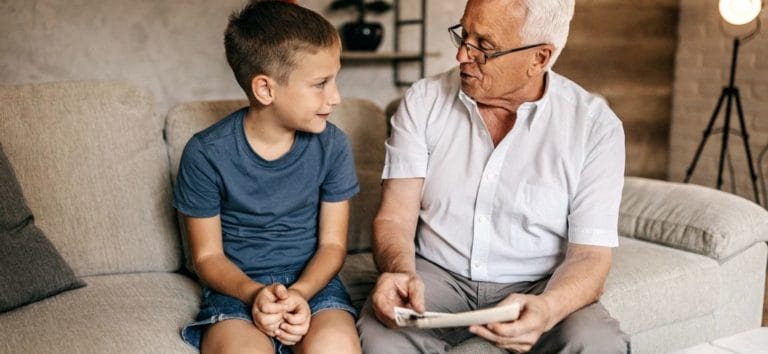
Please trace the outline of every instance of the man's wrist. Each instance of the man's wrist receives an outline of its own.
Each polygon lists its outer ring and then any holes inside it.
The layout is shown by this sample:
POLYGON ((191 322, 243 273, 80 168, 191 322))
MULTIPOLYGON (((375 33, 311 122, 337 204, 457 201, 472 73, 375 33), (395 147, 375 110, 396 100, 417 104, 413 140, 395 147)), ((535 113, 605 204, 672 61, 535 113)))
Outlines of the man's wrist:
POLYGON ((546 330, 549 331, 566 316, 563 312, 562 306, 563 302, 557 295, 552 293, 545 292, 538 296, 543 301, 547 308, 547 317, 546 330))

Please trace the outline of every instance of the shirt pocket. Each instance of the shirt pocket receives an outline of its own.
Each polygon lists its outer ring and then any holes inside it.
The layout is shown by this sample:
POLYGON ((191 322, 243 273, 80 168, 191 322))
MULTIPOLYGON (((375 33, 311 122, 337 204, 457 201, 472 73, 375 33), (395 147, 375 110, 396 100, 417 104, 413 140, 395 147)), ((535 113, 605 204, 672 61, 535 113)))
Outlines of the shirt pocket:
POLYGON ((563 245, 563 240, 567 238, 567 221, 569 201, 568 193, 552 187, 523 183, 515 201, 515 207, 520 214, 512 220, 510 239, 519 250, 538 251, 548 254, 559 252, 563 245))

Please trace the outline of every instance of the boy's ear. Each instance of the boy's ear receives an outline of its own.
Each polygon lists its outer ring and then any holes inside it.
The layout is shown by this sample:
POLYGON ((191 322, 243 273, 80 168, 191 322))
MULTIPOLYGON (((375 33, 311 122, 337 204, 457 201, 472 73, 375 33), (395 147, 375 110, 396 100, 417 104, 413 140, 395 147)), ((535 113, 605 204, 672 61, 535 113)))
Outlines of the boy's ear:
POLYGON ((267 105, 271 104, 274 100, 274 94, 273 87, 274 81, 266 75, 257 75, 251 82, 251 90, 255 99, 263 105, 267 105))

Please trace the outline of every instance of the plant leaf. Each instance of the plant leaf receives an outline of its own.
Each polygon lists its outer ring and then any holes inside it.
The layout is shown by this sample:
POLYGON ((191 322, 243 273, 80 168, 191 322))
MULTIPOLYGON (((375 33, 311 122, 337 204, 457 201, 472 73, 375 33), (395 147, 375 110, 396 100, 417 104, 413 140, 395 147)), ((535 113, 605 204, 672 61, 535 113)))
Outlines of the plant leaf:
POLYGON ((354 6, 359 6, 362 0, 335 0, 329 5, 330 9, 334 10, 338 10, 354 6))
POLYGON ((382 0, 375 0, 377 1, 370 2, 365 4, 366 10, 367 10, 374 13, 383 13, 390 10, 393 6, 390 4, 382 0))

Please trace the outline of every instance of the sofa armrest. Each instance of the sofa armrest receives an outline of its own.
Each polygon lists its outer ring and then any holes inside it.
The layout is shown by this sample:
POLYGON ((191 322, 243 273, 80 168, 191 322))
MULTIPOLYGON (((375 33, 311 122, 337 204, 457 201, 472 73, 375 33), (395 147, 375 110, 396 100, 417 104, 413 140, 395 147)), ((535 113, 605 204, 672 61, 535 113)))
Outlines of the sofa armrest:
POLYGON ((758 205, 746 199, 722 191, 700 186, 634 177, 626 177, 624 186, 619 219, 619 233, 623 236, 640 239, 704 255, 722 261, 756 243, 768 240, 768 212, 758 205))

